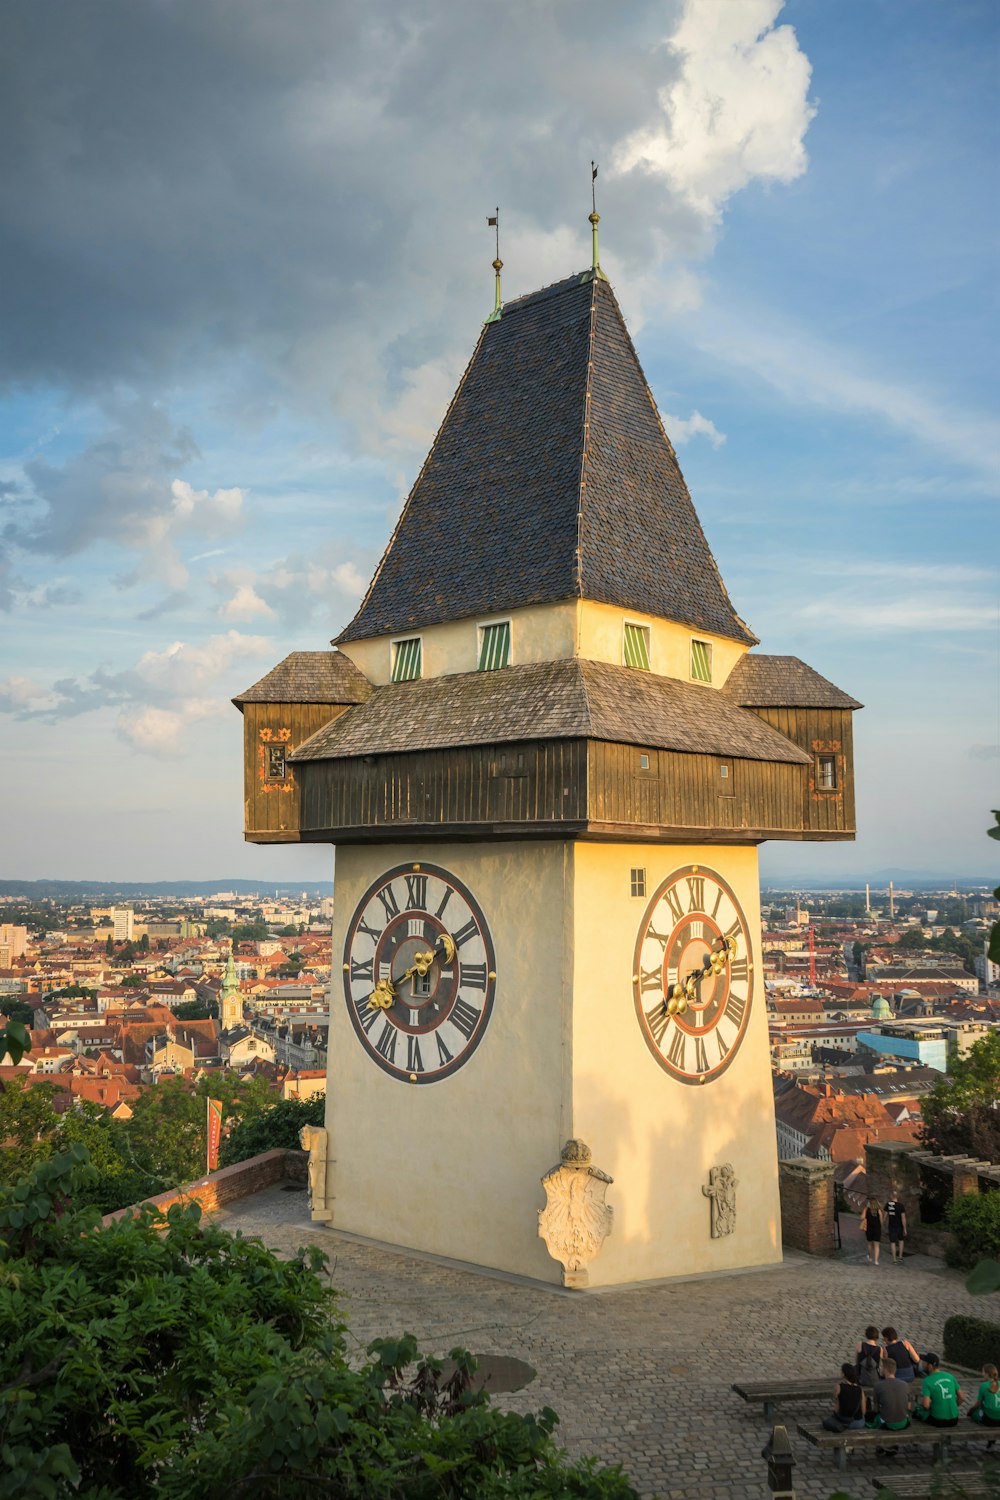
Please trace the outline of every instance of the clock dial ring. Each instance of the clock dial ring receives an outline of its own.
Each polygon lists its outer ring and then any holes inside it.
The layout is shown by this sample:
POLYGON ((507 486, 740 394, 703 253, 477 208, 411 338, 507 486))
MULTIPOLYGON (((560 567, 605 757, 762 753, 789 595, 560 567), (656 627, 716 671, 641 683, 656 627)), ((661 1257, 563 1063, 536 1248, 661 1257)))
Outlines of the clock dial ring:
POLYGON ((470 1059, 484 1038, 492 1016, 496 983, 496 960, 492 935, 480 905, 458 876, 440 866, 406 862, 380 874, 362 895, 349 921, 345 936, 343 968, 345 1001, 354 1033, 368 1056, 388 1076, 413 1084, 435 1083, 452 1075, 470 1059))
POLYGON ((712 1082, 730 1066, 745 1037, 752 1005, 754 982, 750 928, 734 891, 721 875, 705 866, 689 864, 674 871, 655 889, 639 925, 633 959, 632 980, 635 1012, 645 1044, 658 1065, 673 1078, 688 1085, 712 1082))

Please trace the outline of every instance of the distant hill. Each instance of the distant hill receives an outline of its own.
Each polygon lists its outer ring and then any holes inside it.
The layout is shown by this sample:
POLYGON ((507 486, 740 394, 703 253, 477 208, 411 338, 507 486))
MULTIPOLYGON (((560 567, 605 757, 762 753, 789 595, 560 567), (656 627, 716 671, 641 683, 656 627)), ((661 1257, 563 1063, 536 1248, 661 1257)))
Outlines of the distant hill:
POLYGON ((24 900, 41 900, 50 899, 86 902, 101 899, 171 897, 208 897, 229 892, 236 896, 298 896, 304 893, 310 896, 331 897, 333 893, 332 882, 317 882, 262 881, 234 879, 127 882, 41 879, 37 880, 0 880, 0 897, 13 897, 24 900))

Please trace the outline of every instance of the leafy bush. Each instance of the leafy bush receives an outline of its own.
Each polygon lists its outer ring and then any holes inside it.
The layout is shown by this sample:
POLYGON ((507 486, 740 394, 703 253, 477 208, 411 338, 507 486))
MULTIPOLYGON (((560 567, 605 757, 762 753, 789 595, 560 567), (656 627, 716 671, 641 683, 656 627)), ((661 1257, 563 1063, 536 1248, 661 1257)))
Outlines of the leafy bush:
POLYGON ((1000 1191, 993 1190, 985 1193, 964 1196, 951 1202, 945 1217, 946 1225, 955 1238, 955 1251, 948 1259, 960 1267, 971 1267, 980 1259, 990 1256, 1000 1256, 1000 1191))
POLYGON ((446 1379, 439 1361, 421 1358, 412 1336, 372 1343, 366 1361, 353 1369, 345 1357, 345 1333, 324 1275, 326 1257, 313 1247, 284 1262, 261 1245, 202 1222, 197 1206, 173 1207, 165 1217, 151 1208, 104 1228, 95 1209, 75 1206, 95 1173, 81 1145, 37 1165, 31 1176, 0 1193, 0 1495, 19 1500, 127 1500, 141 1494, 172 1500, 232 1500, 249 1495, 298 1500, 333 1494, 341 1500, 534 1500, 547 1496, 581 1500, 636 1500, 620 1471, 565 1461, 551 1438, 558 1418, 547 1408, 534 1417, 501 1412, 468 1387, 474 1363, 463 1350, 451 1351, 456 1370, 446 1379))
POLYGON ((987 1363, 1000 1363, 1000 1325, 966 1315, 956 1315, 947 1319, 944 1325, 943 1349, 944 1359, 977 1371, 987 1363))
POLYGON ((273 1107, 257 1117, 241 1121, 232 1128, 222 1144, 220 1152, 220 1164, 225 1167, 272 1149, 300 1149, 299 1133, 304 1125, 323 1126, 325 1116, 325 1094, 317 1094, 306 1100, 291 1099, 278 1101, 273 1107))

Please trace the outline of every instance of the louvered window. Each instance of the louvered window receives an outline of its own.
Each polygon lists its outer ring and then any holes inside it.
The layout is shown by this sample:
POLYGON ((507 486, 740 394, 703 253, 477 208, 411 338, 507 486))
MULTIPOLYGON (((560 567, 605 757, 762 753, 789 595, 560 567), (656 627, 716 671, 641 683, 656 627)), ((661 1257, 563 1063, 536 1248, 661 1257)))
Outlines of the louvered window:
POLYGON ((646 671, 650 671, 649 650, 649 631, 647 627, 636 624, 624 623, 624 661, 627 666, 646 671))
POLYGON ((837 777, 836 758, 832 755, 819 755, 818 760, 818 771, 817 782, 819 790, 837 790, 837 777))
POLYGON ((410 681, 420 678, 422 670, 422 646, 421 637, 396 641, 393 645, 392 682, 410 681))
POLYGON ((691 646, 691 677, 695 680, 705 682, 712 682, 712 647, 710 643, 692 639, 691 646))
POLYGON ((480 626, 480 647, 478 665, 478 671, 492 671, 508 666, 510 662, 511 628, 509 621, 480 626))

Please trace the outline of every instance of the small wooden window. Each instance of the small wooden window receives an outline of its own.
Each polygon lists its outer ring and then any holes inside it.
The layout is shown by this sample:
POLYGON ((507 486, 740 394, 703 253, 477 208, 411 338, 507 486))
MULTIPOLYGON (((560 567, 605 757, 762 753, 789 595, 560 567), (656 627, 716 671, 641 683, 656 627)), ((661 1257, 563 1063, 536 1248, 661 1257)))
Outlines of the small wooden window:
POLYGON ((649 628, 639 624, 625 622, 624 627, 623 656, 625 665, 636 669, 650 671, 649 645, 649 628))
POLYGON ((709 683, 712 681, 712 645, 708 642, 692 639, 691 646, 691 676, 693 680, 709 683))
POLYGON ((267 780, 272 781, 284 780, 286 776, 286 761, 287 747, 283 744, 269 744, 266 748, 267 780))
POLYGON ((500 669, 510 665, 511 629, 509 620, 480 626, 480 646, 478 664, 478 671, 490 671, 500 669))
POLYGON ((400 640, 393 643, 392 650, 392 670, 391 679, 394 683, 419 679, 422 674, 422 642, 420 637, 400 640))
POLYGON ((630 893, 632 897, 644 897, 646 894, 646 871, 644 867, 633 867, 630 872, 630 893))
POLYGON ((720 765, 720 779, 725 780, 729 779, 729 769, 728 765, 720 765))
POLYGON ((837 769, 836 756, 831 754, 822 754, 817 757, 817 786, 819 790, 832 791, 837 790, 837 769))

